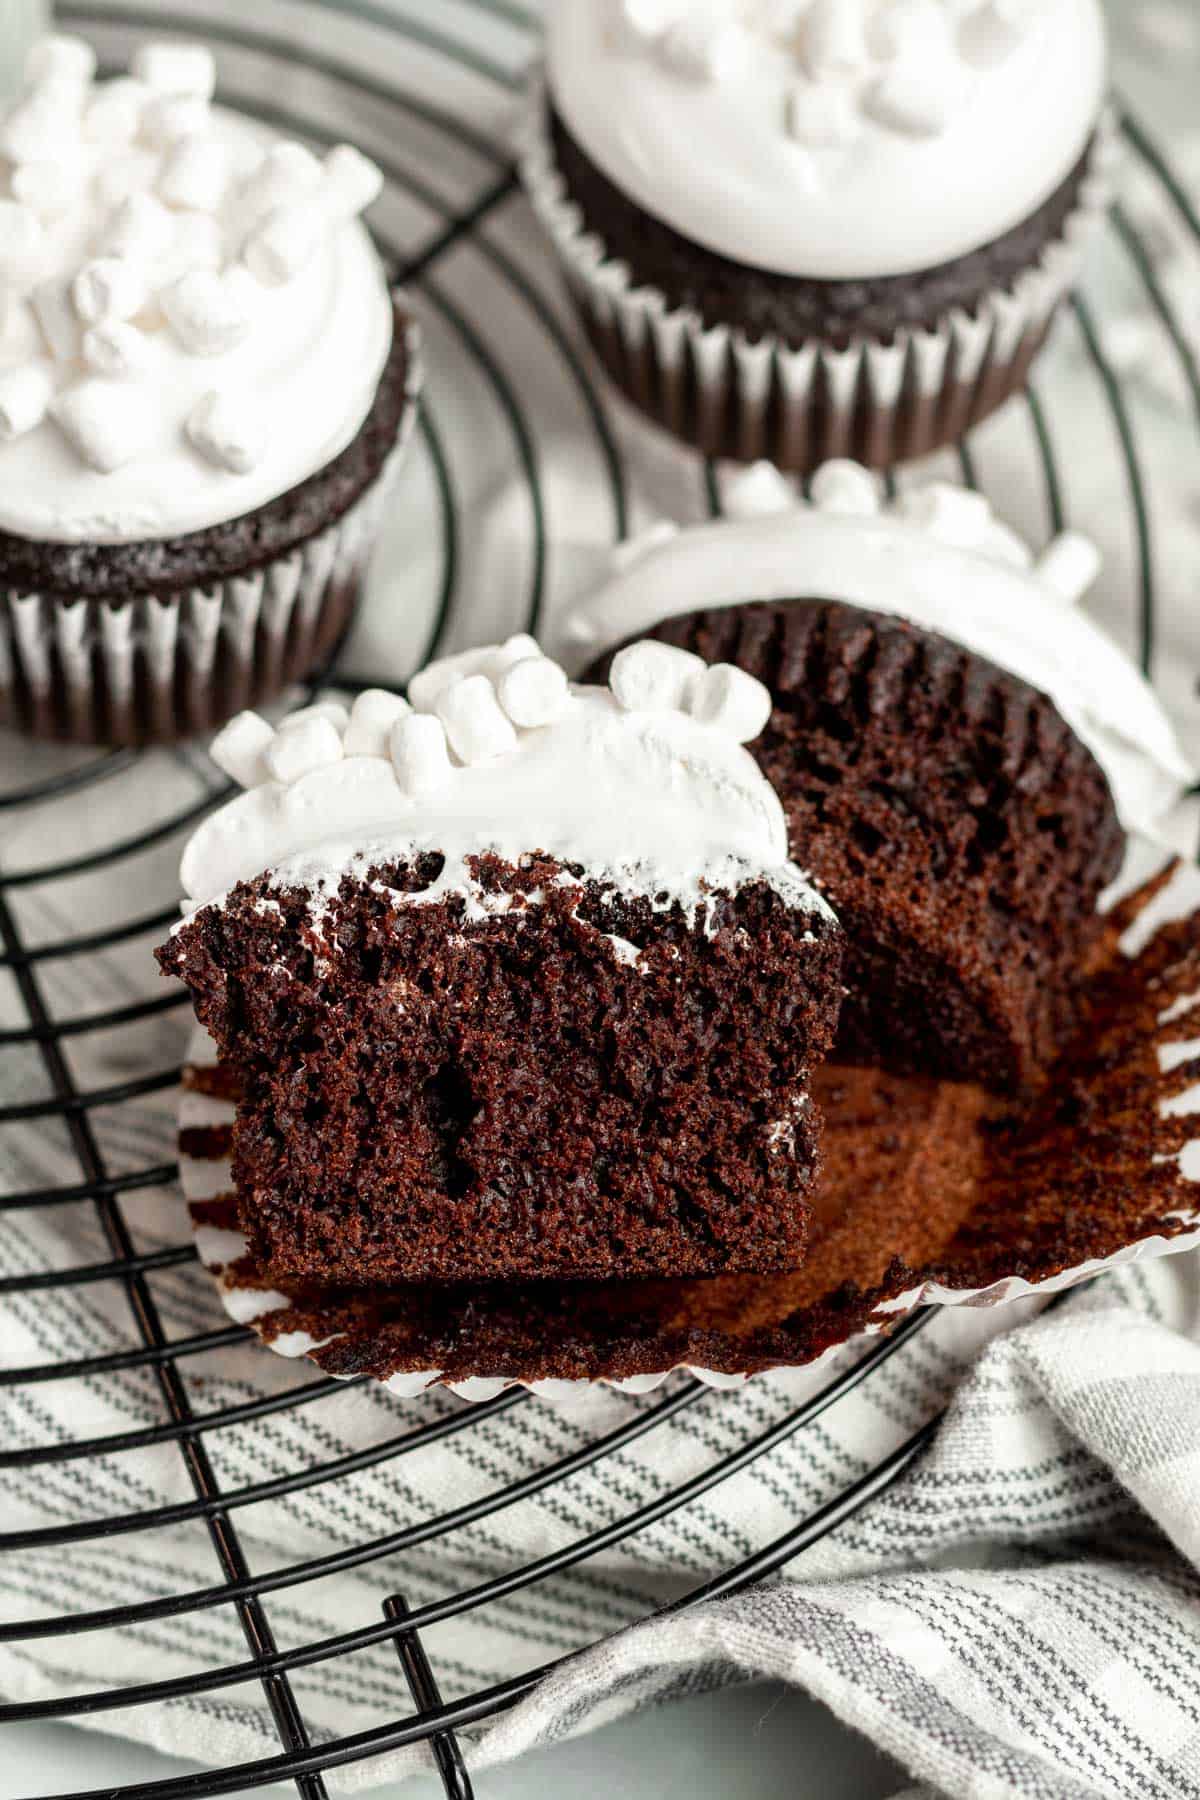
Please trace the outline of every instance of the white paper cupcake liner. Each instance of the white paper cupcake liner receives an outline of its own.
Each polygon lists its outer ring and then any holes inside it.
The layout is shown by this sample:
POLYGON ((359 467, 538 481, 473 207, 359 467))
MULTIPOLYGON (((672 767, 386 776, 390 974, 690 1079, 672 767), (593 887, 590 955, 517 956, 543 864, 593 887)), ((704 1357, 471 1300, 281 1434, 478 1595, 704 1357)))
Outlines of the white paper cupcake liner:
POLYGON ((548 129, 547 93, 540 70, 535 72, 522 113, 517 142, 520 171, 530 203, 553 243, 588 337, 608 374, 642 413, 701 452, 747 462, 766 459, 787 470, 807 471, 832 458, 850 457, 876 468, 911 459, 953 442, 1020 388, 1110 198, 1113 166, 1119 152, 1114 120, 1107 113, 1099 122, 1076 204, 1058 236, 1008 289, 996 289, 974 310, 952 309, 930 330, 899 329, 888 343, 864 335, 840 350, 815 340, 794 346, 771 334, 752 340, 739 328, 705 324, 693 309, 669 306, 662 291, 638 283, 630 264, 609 255, 601 237, 589 231, 557 165, 548 129))
MULTIPOLYGON (((1129 1190, 1128 1214, 1105 1226, 1111 1249, 1071 1261, 1055 1237, 1034 1251, 987 1243, 985 1280, 957 1285, 938 1274, 892 1275, 859 1306, 834 1304, 838 1285, 811 1311, 824 1315, 810 1355, 756 1346, 746 1368, 737 1367, 738 1334, 710 1364, 675 1355, 628 1373, 629 1361, 652 1362, 641 1303, 617 1326, 595 1372, 580 1378, 515 1373, 497 1348, 478 1355, 478 1367, 412 1367, 412 1354, 390 1357, 388 1332, 397 1322, 396 1311, 357 1310, 354 1296, 335 1295, 327 1300, 270 1289, 257 1274, 234 1212, 228 1138, 236 1114, 233 1102, 223 1094, 215 1048, 203 1029, 194 1034, 179 1105, 180 1176, 200 1260, 215 1278, 228 1316, 254 1330, 277 1355, 307 1358, 335 1377, 371 1372, 398 1396, 410 1397, 441 1384, 467 1400, 483 1401, 516 1384, 543 1396, 558 1396, 597 1380, 626 1392, 647 1394, 679 1369, 716 1388, 735 1387, 767 1367, 814 1368, 853 1341, 876 1334, 920 1306, 993 1307, 1028 1298, 1044 1298, 1110 1270, 1200 1246, 1200 870, 1182 865, 1123 904, 1119 956, 1137 971, 1145 1017, 1126 1053, 1141 1061, 1142 1074, 1127 1076, 1142 1116, 1153 1109, 1144 1166, 1117 1171, 1129 1190)), ((710 1282, 657 1284, 657 1289, 716 1294, 723 1281, 737 1281, 744 1294, 778 1280, 743 1276, 710 1282)), ((988 1202, 953 1224, 952 1248, 965 1224, 981 1225, 988 1202)), ((1061 1245, 1068 1244, 1066 1212, 1081 1205, 1078 1196, 1066 1196, 1061 1245)), ((783 1323, 804 1341, 803 1319, 790 1312, 783 1323)), ((569 1332, 576 1334, 585 1309, 569 1308, 569 1332)), ((727 1297, 713 1311, 718 1320, 729 1310, 727 1297)), ((704 1305, 688 1319, 704 1324, 704 1305)), ((538 1285, 525 1283, 519 1291, 530 1296, 538 1285)), ((651 1295, 652 1283, 631 1286, 651 1295)))
POLYGON ((251 572, 160 598, 150 592, 114 602, 87 597, 10 592, 0 597, 0 721, 40 736, 122 745, 169 740, 212 729, 243 707, 260 705, 309 673, 329 656, 351 621, 390 483, 411 434, 422 377, 419 328, 410 318, 403 327, 407 354, 406 398, 396 443, 370 486, 334 523, 290 552, 251 572))

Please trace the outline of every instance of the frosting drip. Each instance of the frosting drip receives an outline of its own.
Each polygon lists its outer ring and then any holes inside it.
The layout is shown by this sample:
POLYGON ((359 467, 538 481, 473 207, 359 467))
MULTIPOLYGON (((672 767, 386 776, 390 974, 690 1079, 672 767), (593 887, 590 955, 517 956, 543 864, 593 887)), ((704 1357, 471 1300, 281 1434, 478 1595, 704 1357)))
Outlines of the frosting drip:
POLYGON ((376 689, 358 697, 350 714, 336 704, 319 705, 284 721, 277 732, 253 714, 240 714, 213 744, 214 758, 249 789, 203 822, 185 849, 180 877, 192 907, 217 900, 239 881, 270 871, 275 883, 327 889, 346 871, 431 850, 447 859, 439 885, 413 904, 453 891, 466 895, 469 910, 482 906, 469 866, 471 857, 492 851, 512 863, 539 850, 625 892, 684 907, 693 921, 706 912, 706 894, 764 879, 799 909, 828 914, 828 908, 789 860, 782 806, 741 740, 761 729, 770 707, 766 691, 741 672, 707 668, 698 658, 654 644, 635 645, 614 669, 612 688, 570 687, 530 638, 521 637, 428 666, 410 685, 410 702, 376 689))
POLYGON ((241 517, 306 479, 346 447, 368 414, 391 343, 392 311, 382 266, 356 213, 380 191, 379 169, 345 145, 322 159, 210 103, 214 72, 208 51, 188 45, 147 45, 137 54, 131 76, 96 83, 90 49, 79 39, 55 38, 34 46, 24 89, 0 121, 0 286, 0 530, 43 541, 116 543, 177 536, 241 517))
POLYGON ((648 212, 712 251, 773 272, 823 279, 897 275, 930 268, 981 247, 1025 220, 1068 177, 1094 129, 1105 89, 1105 38, 1097 0, 571 0, 547 9, 547 62, 553 100, 572 135, 602 171, 648 212))

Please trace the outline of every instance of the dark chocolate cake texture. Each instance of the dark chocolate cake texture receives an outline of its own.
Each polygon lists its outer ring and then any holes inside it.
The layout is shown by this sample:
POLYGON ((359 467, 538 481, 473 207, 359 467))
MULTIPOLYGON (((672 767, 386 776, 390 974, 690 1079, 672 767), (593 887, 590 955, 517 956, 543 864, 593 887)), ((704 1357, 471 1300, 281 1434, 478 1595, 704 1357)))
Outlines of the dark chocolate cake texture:
POLYGON ((686 1275, 793 1267, 804 1255, 821 1128, 809 1081, 833 1039, 840 997, 841 937, 832 913, 788 858, 782 807, 742 743, 760 732, 771 703, 748 674, 660 644, 631 645, 613 664, 609 686, 575 689, 527 637, 432 664, 411 682, 408 702, 377 690, 358 697, 351 711, 321 705, 272 728, 252 713, 234 720, 213 747, 218 761, 248 789, 202 825, 185 852, 182 878, 194 909, 159 954, 164 970, 183 977, 242 1094, 232 1156, 242 1230, 262 1265, 280 1283, 686 1275))

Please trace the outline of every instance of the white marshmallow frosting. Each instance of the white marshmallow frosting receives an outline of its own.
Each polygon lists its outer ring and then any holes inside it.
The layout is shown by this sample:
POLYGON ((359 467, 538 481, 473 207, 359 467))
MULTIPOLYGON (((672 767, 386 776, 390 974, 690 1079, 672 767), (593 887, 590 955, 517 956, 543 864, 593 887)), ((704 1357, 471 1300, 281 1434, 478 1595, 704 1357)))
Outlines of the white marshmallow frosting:
POLYGON ((727 496, 731 517, 655 539, 641 556, 623 559, 610 580, 567 619, 564 634, 579 665, 673 616, 712 607, 802 597, 834 600, 901 617, 950 638, 1047 694, 1107 774, 1119 815, 1126 829, 1151 831, 1177 803, 1195 774, 1156 695, 1124 652, 1074 603, 1097 574, 1099 557, 1088 541, 1071 532, 1053 541, 1036 563, 1021 539, 993 518, 983 496, 942 484, 911 491, 885 508, 875 480, 855 464, 830 463, 813 477, 811 505, 803 505, 780 475, 761 464, 742 475, 727 496))
POLYGON ((350 442, 369 411, 390 346, 393 314, 384 271, 357 214, 381 189, 381 171, 346 145, 318 157, 211 103, 215 69, 209 51, 190 45, 147 44, 135 57, 131 76, 96 82, 92 54, 82 39, 45 39, 30 52, 25 87, 0 120, 0 530, 43 541, 116 543, 181 535, 242 516, 280 495, 324 466, 350 442))
POLYGON ((894 275, 928 269, 981 247, 1026 219, 1067 178, 1096 124, 1106 84, 1105 34, 1099 0, 552 0, 547 13, 547 74, 555 107, 590 159, 639 206, 693 241, 740 262, 783 274, 823 279, 894 275))
POLYGON ((717 681, 699 658, 652 643, 632 646, 614 667, 612 688, 570 687, 532 639, 522 636, 428 666, 410 685, 410 703, 376 689, 359 696, 349 714, 337 704, 319 705, 283 721, 277 733, 254 714, 241 714, 214 741, 213 758, 248 789, 202 823, 185 848, 180 877, 191 908, 218 900, 236 883, 269 871, 274 885, 329 892, 346 871, 430 850, 446 857, 438 884, 403 901, 421 905, 452 891, 466 896, 471 918, 507 908, 507 897, 484 896, 467 868, 470 857, 491 851, 514 863, 538 850, 658 906, 679 902, 692 920, 706 915, 705 895, 762 879, 800 911, 832 915, 789 860, 783 808, 741 740, 763 728, 770 701, 759 683, 717 681))

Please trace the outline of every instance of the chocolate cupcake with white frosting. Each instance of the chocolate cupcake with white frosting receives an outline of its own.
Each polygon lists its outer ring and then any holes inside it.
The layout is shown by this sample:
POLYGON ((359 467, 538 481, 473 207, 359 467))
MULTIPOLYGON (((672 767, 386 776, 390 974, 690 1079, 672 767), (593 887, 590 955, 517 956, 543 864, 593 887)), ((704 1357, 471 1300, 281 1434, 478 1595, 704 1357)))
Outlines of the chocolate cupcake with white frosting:
POLYGON ((741 0, 576 0, 548 10, 546 84, 533 95, 521 160, 528 193, 557 248, 588 335, 617 386, 654 420, 703 452, 804 470, 845 454, 876 467, 925 453, 958 437, 1021 386, 1103 202, 1109 139, 1101 122, 1106 82, 1105 29, 1097 0, 820 0, 780 5, 741 0))
POLYGON ((354 611, 387 480, 413 418, 418 377, 416 335, 358 215, 381 191, 381 171, 347 145, 318 156, 211 102, 216 72, 208 50, 188 44, 147 44, 135 55, 129 76, 97 82, 94 55, 83 40, 58 36, 34 46, 23 89, 0 123, 8 196, 0 201, 0 265, 7 293, 0 345, 0 719, 37 734, 124 744, 168 739, 214 725, 248 703, 264 703, 328 658, 354 611))

